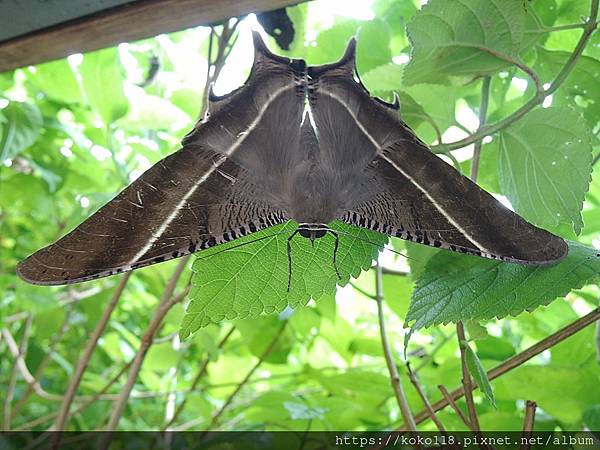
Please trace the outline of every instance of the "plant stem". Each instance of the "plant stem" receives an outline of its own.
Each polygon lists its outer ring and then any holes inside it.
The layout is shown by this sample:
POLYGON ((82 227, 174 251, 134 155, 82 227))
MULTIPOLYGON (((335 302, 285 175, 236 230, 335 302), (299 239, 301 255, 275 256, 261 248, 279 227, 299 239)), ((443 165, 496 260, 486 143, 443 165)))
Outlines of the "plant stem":
MULTIPOLYGON (((103 396, 108 390, 121 376, 131 365, 131 361, 126 363, 112 379, 108 381, 104 387, 99 391, 86 400, 74 410, 72 414, 76 414, 82 411, 103 397, 103 396)), ((29 431, 36 426, 50 421, 56 418, 59 413, 55 412, 35 419, 19 426, 19 427, 16 431, 29 431)))
POLYGON ((394 361, 392 351, 388 340, 385 323, 383 308, 383 290, 382 269, 379 262, 376 267, 376 298, 381 341, 386 362, 390 376, 391 385, 403 418, 404 422, 407 426, 409 431, 416 432, 417 428, 405 394, 402 385, 398 371, 394 361))
POLYGON ((438 385, 438 388, 442 394, 442 395, 447 402, 463 422, 470 430, 472 430, 472 426, 468 418, 464 414, 463 412, 456 403, 452 396, 448 391, 443 385, 438 385))
MULTIPOLYGON (((205 433, 218 425, 220 418, 232 402, 237 395, 250 379, 255 372, 261 365, 274 348, 285 329, 288 321, 284 321, 278 331, 269 344, 261 354, 258 360, 240 383, 236 387, 226 400, 222 406, 212 418, 210 423, 206 428, 205 433)), ((184 426, 178 428, 178 431, 185 429, 184 426)))
MULTIPOLYGON (((483 78, 481 90, 481 103, 479 113, 479 129, 483 128, 486 122, 489 103, 491 80, 490 75, 483 78)), ((471 178, 473 182, 477 181, 481 152, 483 140, 478 140, 474 145, 474 150, 471 169, 471 178)))
POLYGON ((410 366, 410 363, 407 362, 406 364, 410 380, 413 385, 418 393, 429 415, 429 417, 436 426, 439 431, 445 434, 445 429, 443 425, 437 416, 432 408, 429 400, 425 394, 418 380, 416 373, 413 372, 410 366))
MULTIPOLYGON (((201 379, 203 378, 207 371, 208 366, 211 361, 211 359, 207 356, 203 362, 190 387, 189 391, 193 392, 196 388, 201 379)), ((167 430, 176 420, 179 416, 183 410, 185 406, 187 401, 187 397, 184 397, 181 403, 179 404, 170 420, 163 425, 162 430, 167 430)), ((235 326, 231 326, 229 330, 223 338, 219 343, 217 347, 218 349, 222 349, 235 330, 235 326)))
POLYGON ((70 408, 75 396, 83 375, 88 365, 100 337, 103 333, 113 312, 117 305, 132 273, 128 271, 121 279, 109 302, 105 308, 99 321, 85 347, 83 355, 78 362, 77 366, 66 392, 56 420, 53 429, 60 432, 64 429, 70 413, 70 408))
POLYGON ((181 258, 172 275, 162 295, 154 315, 146 331, 141 339, 140 346, 132 362, 130 372, 127 380, 119 397, 115 403, 106 431, 114 431, 117 426, 138 376, 147 353, 153 343, 154 336, 167 313, 176 302, 178 297, 173 296, 177 283, 186 266, 189 256, 181 258))
MULTIPOLYGON (((69 307, 59 331, 54 335, 42 360, 36 369, 33 375, 34 379, 39 380, 42 376, 43 372, 50 361, 56 347, 69 329, 71 316, 73 311, 73 306, 69 307)), ((12 418, 14 419, 23 406, 34 391, 34 385, 28 384, 26 391, 16 404, 12 412, 12 418)))
MULTIPOLYGON (((546 350, 568 338, 600 319, 600 308, 596 308, 595 310, 580 318, 556 332, 534 345, 505 361, 487 372, 488 378, 491 381, 521 365, 546 350)), ((454 400, 461 398, 464 394, 464 387, 461 386, 450 393, 450 398, 454 400)), ((450 404, 445 398, 433 404, 432 408, 437 412, 450 404)), ((415 417, 415 422, 420 423, 429 418, 427 411, 421 411, 415 417)), ((406 431, 405 427, 400 427, 395 431, 406 431)))
POLYGON ((531 442, 528 441, 531 436, 534 428, 535 414, 537 405, 534 401, 527 400, 525 410, 525 416, 524 420, 522 436, 526 439, 521 446, 521 450, 529 450, 531 447, 531 442))
MULTIPOLYGON (((5 395, 3 409, 4 414, 3 427, 2 426, 3 431, 9 431, 11 428, 12 415, 11 411, 12 401, 14 396, 20 365, 24 365, 24 358, 27 351, 32 320, 32 315, 28 314, 23 325, 23 333, 20 345, 17 348, 16 343, 11 347, 13 347, 12 351, 15 358, 15 361, 12 367, 9 384, 5 395), (14 350, 16 349, 16 356, 14 350)), ((12 337, 6 328, 5 337, 10 350, 11 344, 10 340, 12 337)), ((28 383, 29 386, 33 386, 33 383, 28 383)))
POLYGON ((457 334, 460 352, 463 389, 469 414, 471 426, 474 432, 480 431, 480 427, 474 402, 472 392, 474 389, 466 358, 466 347, 468 343, 465 336, 464 327, 462 322, 458 322, 456 326, 457 330, 457 334))
POLYGON ((589 18, 582 27, 583 31, 582 35, 575 48, 557 76, 551 84, 549 88, 541 92, 537 92, 535 96, 513 113, 501 120, 481 129, 469 136, 461 140, 446 144, 432 146, 432 151, 436 153, 441 153, 462 148, 474 143, 482 139, 486 136, 493 134, 506 127, 518 120, 534 108, 543 102, 544 98, 557 90, 569 75, 575 66, 578 59, 582 54, 591 36, 598 25, 597 19, 598 15, 598 8, 600 0, 592 0, 589 18))

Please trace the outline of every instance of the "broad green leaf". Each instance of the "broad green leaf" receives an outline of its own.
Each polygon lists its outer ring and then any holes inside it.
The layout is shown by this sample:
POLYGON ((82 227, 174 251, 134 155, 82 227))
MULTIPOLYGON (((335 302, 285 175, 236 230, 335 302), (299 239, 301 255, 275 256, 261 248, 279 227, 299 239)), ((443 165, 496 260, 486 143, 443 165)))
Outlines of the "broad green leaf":
POLYGON ((572 289, 578 288, 598 277, 600 273, 600 257, 597 250, 574 242, 569 242, 569 254, 563 261, 553 266, 535 267, 496 261, 442 251, 430 259, 415 288, 406 321, 414 321, 413 330, 443 323, 471 320, 482 320, 514 315, 549 303, 558 297, 566 295, 572 289))
POLYGON ((584 120, 570 108, 560 107, 551 107, 534 110, 522 119, 500 132, 499 176, 502 193, 506 195, 517 212, 528 220, 540 226, 556 229, 561 224, 572 224, 574 231, 579 233, 583 225, 581 214, 584 197, 591 179, 591 165, 592 155, 588 129, 584 120))
POLYGON ((541 409, 567 424, 574 424, 581 420, 583 411, 589 406, 600 403, 600 395, 598 371, 594 369, 535 365, 522 366, 493 381, 497 400, 505 399, 516 400, 531 400, 536 402, 541 409))
POLYGON ((336 23, 332 26, 326 29, 320 31, 316 39, 317 46, 311 52, 307 61, 309 64, 314 65, 329 63, 337 60, 341 58, 348 42, 356 34, 361 22, 354 20, 344 20, 336 23))
POLYGON ((485 395, 495 409, 496 408, 496 404, 493 391, 488 378, 486 371, 477 355, 465 341, 465 346, 466 358, 469 371, 475 380, 480 389, 485 395))
POLYGON ((312 298, 318 300, 321 296, 335 293, 336 284, 346 285, 351 277, 357 277, 361 271, 369 268, 379 249, 388 240, 386 236, 336 222, 331 223, 332 229, 340 232, 339 247, 337 255, 337 265, 341 278, 337 279, 333 263, 334 245, 335 239, 329 234, 323 238, 316 240, 313 247, 310 241, 297 235, 292 241, 292 272, 291 289, 287 292, 288 272, 287 239, 297 229, 297 223, 291 221, 202 252, 193 264, 194 275, 190 295, 191 300, 180 333, 183 339, 204 325, 226 319, 253 317, 280 312, 287 306, 294 308, 304 305, 312 298), (261 238, 265 239, 251 243, 240 245, 261 238))
POLYGON ((40 133, 42 125, 42 116, 38 108, 35 104, 20 102, 10 102, 7 107, 2 110, 3 119, 1 124, 3 131, 0 135, 0 162, 15 157, 24 150, 31 146, 37 139, 40 133))
MULTIPOLYGON (((554 94, 552 104, 558 106, 566 105, 572 107, 583 114, 591 128, 595 127, 600 120, 600 101, 594 100, 594 93, 600 84, 600 60, 587 56, 582 56, 577 59, 577 64, 570 74, 554 94)), ((543 81, 551 82, 571 56, 571 52, 555 51, 550 51, 538 46, 535 68, 543 81)))
POLYGON ((118 52, 116 48, 109 48, 86 54, 80 67, 80 73, 82 78, 82 82, 89 104, 98 114, 106 125, 110 125, 127 113, 129 103, 124 93, 123 88, 124 78, 118 52))
POLYGON ((372 94, 395 92, 400 90, 402 86, 402 79, 404 70, 404 66, 390 62, 379 66, 365 73, 361 76, 361 80, 372 94))
POLYGON ((51 98, 67 103, 76 103, 82 100, 80 87, 75 75, 71 67, 66 59, 63 59, 39 65, 35 67, 35 72, 28 75, 29 80, 51 98))
POLYGON ((526 11, 522 0, 463 0, 451 2, 440 0, 430 0, 408 25, 407 30, 409 38, 413 46, 413 53, 405 72, 405 84, 428 83, 438 83, 447 84, 452 76, 468 80, 480 75, 491 74, 510 64, 496 55, 500 54, 515 58, 521 45, 525 25, 526 11))
POLYGON ((390 32, 387 23, 378 19, 363 23, 358 30, 357 37, 357 49, 356 62, 359 73, 365 73, 379 66, 390 62, 392 56, 389 45, 390 37, 390 32))

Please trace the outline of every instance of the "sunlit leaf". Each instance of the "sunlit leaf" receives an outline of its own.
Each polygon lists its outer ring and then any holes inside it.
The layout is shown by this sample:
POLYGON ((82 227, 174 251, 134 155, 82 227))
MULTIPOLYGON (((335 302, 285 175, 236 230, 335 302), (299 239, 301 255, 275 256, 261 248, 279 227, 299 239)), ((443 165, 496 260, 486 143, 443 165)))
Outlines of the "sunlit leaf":
POLYGON ((452 2, 441 0, 430 0, 407 26, 409 38, 413 46, 413 53, 405 72, 405 84, 428 83, 447 83, 450 77, 459 77, 467 79, 480 75, 493 73, 510 64, 496 55, 501 54, 510 57, 516 57, 521 44, 525 24, 526 10, 522 0, 464 0, 452 2))
POLYGON ((117 48, 109 48, 86 54, 79 68, 85 93, 90 106, 96 111, 106 125, 110 125, 117 120, 125 115, 129 107, 129 104, 123 90, 124 77, 117 48))
POLYGON ((551 107, 533 111, 500 133, 500 145, 499 176, 503 194, 507 196, 518 213, 539 226, 557 227, 562 223, 572 224, 574 230, 578 234, 583 226, 581 211, 590 180, 592 154, 589 133, 585 121, 569 108, 551 107))
POLYGON ((235 241, 200 253, 193 266, 194 273, 193 286, 190 296, 191 301, 180 332, 183 339, 198 329, 210 323, 229 319, 250 317, 280 312, 287 306, 294 308, 306 304, 311 298, 318 299, 335 291, 336 284, 346 285, 351 277, 357 277, 361 271, 369 268, 379 249, 388 240, 386 236, 334 222, 330 228, 340 232, 339 249, 337 255, 337 265, 341 278, 337 279, 333 263, 335 238, 330 234, 316 241, 312 247, 310 241, 297 235, 292 241, 292 275, 290 291, 287 291, 288 271, 287 238, 297 229, 297 224, 291 221, 285 224, 270 228, 235 241), (267 236, 264 240, 240 246, 243 242, 255 240, 267 236), (221 251, 232 246, 236 247, 227 251, 221 251))
POLYGON ((600 257, 597 250, 574 242, 569 242, 569 255, 561 262, 552 266, 533 267, 511 263, 489 260, 442 251, 430 259, 415 288, 407 318, 408 323, 413 321, 413 330, 438 324, 469 320, 481 320, 517 314, 525 310, 532 310, 568 293, 571 289, 578 288, 598 277, 600 273, 600 257))

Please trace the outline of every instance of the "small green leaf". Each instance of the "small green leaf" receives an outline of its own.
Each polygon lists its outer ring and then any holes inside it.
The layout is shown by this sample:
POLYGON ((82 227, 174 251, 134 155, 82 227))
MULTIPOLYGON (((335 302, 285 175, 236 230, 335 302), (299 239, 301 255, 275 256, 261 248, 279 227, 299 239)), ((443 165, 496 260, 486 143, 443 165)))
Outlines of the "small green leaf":
POLYGON ((549 303, 558 297, 565 296, 572 289, 579 288, 597 277, 600 272, 600 257, 597 250, 574 242, 569 242, 569 255, 561 262, 553 266, 535 267, 484 259, 442 251, 430 259, 415 288, 406 321, 414 321, 413 330, 443 323, 472 320, 482 320, 514 315, 549 303))
POLYGON ((407 26, 408 35, 413 47, 413 53, 405 72, 405 84, 430 83, 448 84, 450 77, 459 77, 463 79, 471 79, 479 75, 491 74, 509 64, 495 55, 499 53, 516 58, 524 34, 526 11, 521 0, 463 0, 451 2, 440 0, 430 0, 407 26))
POLYGON ((334 246, 335 238, 330 234, 315 241, 312 247, 310 241, 297 235, 292 241, 292 270, 291 289, 287 291, 288 271, 287 239, 296 229, 298 225, 292 221, 201 252, 193 265, 194 276, 192 282, 193 286, 189 296, 191 300, 180 333, 182 339, 209 323, 281 312, 287 306, 295 308, 306 304, 310 298, 318 299, 335 292, 336 284, 346 285, 351 277, 357 277, 361 271, 368 269, 379 250, 387 241, 387 236, 336 222, 330 224, 331 229, 340 233, 337 263, 341 279, 337 278, 333 263, 334 246), (227 251, 222 250, 235 247, 227 251))
POLYGON ((3 117, 1 123, 3 131, 0 135, 0 162, 8 159, 12 159, 35 142, 39 136, 43 121, 42 116, 37 106, 33 104, 21 102, 10 102, 7 107, 2 110, 3 117))
POLYGON ((464 342, 465 350, 465 354, 468 368, 471 375, 472 375, 480 389, 483 392, 494 408, 496 408, 496 404, 493 391, 488 378, 486 371, 478 357, 468 344, 469 343, 464 342))
POLYGON ((556 228, 562 223, 572 224, 574 231, 579 233, 583 225, 581 214, 584 198, 591 180, 591 167, 592 155, 588 129, 584 120, 570 108, 562 107, 553 107, 534 110, 522 119, 500 132, 499 178, 503 194, 507 196, 518 213, 539 226, 556 228))
POLYGON ((130 104, 124 94, 123 88, 124 78, 118 52, 116 48, 109 48, 86 54, 80 67, 80 71, 83 85, 89 104, 98 114, 107 126, 111 124, 126 114, 130 104))
POLYGON ((470 320, 465 323, 465 326, 468 332, 468 337, 469 335, 470 340, 475 340, 482 339, 488 336, 487 328, 483 326, 477 321, 470 320))

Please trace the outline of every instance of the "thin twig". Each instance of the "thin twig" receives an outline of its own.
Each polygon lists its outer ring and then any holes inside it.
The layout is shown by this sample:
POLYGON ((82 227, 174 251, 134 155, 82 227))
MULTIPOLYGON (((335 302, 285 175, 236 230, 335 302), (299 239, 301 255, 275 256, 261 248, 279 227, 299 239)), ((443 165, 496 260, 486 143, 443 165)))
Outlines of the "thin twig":
POLYGON ((470 421, 473 431, 480 431, 480 427, 474 402, 472 392, 474 388, 472 379, 468 368, 466 350, 467 343, 463 325, 462 322, 458 322, 456 326, 457 330, 457 334, 460 352, 462 376, 462 380, 470 421))
POLYGON ((87 343, 82 356, 78 362, 76 369, 72 377, 66 392, 56 420, 53 429, 59 431, 63 430, 70 414, 70 409, 84 373, 88 365, 100 337, 103 333, 113 312, 117 305, 132 273, 128 271, 121 279, 103 313, 87 343))
MULTIPOLYGON (((23 334, 20 344, 17 349, 17 355, 13 354, 15 361, 12 367, 10 381, 5 395, 3 409, 4 413, 3 428, 4 431, 9 431, 11 428, 11 423, 13 415, 11 412, 12 400, 13 400, 16 386, 18 373, 24 364, 25 355, 27 351, 32 320, 32 315, 28 314, 23 325, 23 334)), ((9 337, 13 338, 7 328, 6 330, 5 338, 10 348, 9 337)), ((35 383, 28 383, 28 386, 32 386, 35 383)))
POLYGON ((18 371, 28 385, 33 385, 34 392, 43 399, 51 401, 62 401, 62 397, 57 395, 46 392, 32 375, 27 366, 24 359, 23 354, 20 353, 20 349, 9 330, 6 328, 2 328, 1 333, 11 354, 15 359, 15 364, 18 369, 18 371))
MULTIPOLYGON (((53 337, 42 360, 38 366, 33 376, 37 381, 41 378, 44 371, 50 361, 55 349, 59 342, 61 342, 63 338, 70 326, 70 321, 74 308, 72 303, 67 312, 58 332, 53 337)), ((27 401, 30 396, 34 391, 34 385, 28 384, 27 389, 23 395, 15 405, 12 412, 13 419, 27 401)))
MULTIPOLYGON (((115 376, 105 384, 103 388, 93 395, 89 397, 71 413, 75 415, 82 411, 99 400, 104 399, 103 396, 113 384, 115 384, 124 372, 125 373, 131 365, 131 361, 124 365, 115 376)), ((46 423, 56 418, 59 412, 55 412, 41 417, 21 425, 14 431, 28 431, 41 424, 46 423)), ((108 400, 113 400, 116 398, 105 398, 108 400)), ((77 396, 75 400, 80 400, 77 396)))
POLYGON ((383 305, 383 285, 381 265, 378 263, 376 267, 376 298, 378 313, 378 317, 381 340, 383 351, 390 376, 391 385, 403 418, 404 422, 407 426, 409 431, 416 432, 417 430, 412 413, 402 386, 401 380, 396 366, 393 357, 392 351, 388 339, 385 324, 383 305))
POLYGON ((582 54, 591 36, 598 25, 597 19, 598 15, 598 8, 600 0, 592 0, 591 4, 590 15, 584 26, 582 35, 575 48, 561 70, 555 78, 550 87, 541 93, 537 92, 535 96, 517 110, 503 119, 485 127, 465 138, 451 143, 432 146, 432 150, 436 153, 441 153, 462 148, 474 143, 489 135, 491 135, 517 121, 538 105, 542 103, 545 97, 550 95, 559 88, 574 68, 578 59, 582 54))
POLYGON ((534 401, 527 400, 525 410, 525 414, 522 435, 522 439, 521 450, 530 450, 532 442, 530 440, 534 427, 535 416, 537 405, 534 401))
MULTIPOLYGON (((479 111, 479 129, 484 128, 486 121, 490 95, 491 77, 486 75, 483 79, 481 90, 481 103, 479 111)), ((481 152, 483 140, 479 140, 474 145, 474 149, 471 168, 471 178, 473 182, 477 181, 481 152)))
POLYGON ((464 414, 451 395, 446 388, 442 385, 438 385, 438 388, 442 394, 442 395, 447 402, 463 422, 467 427, 468 429, 472 430, 472 426, 468 418, 464 414))
POLYGON ((443 425, 433 410, 431 404, 429 400, 425 394, 421 386, 417 377, 416 373, 412 371, 410 364, 407 362, 406 364, 410 381, 412 383, 420 397, 429 415, 429 417, 436 426, 439 431, 445 434, 445 429, 443 425))
MULTIPOLYGON (((600 319, 600 307, 596 309, 546 338, 495 367, 487 372, 488 378, 491 381, 514 369, 529 360, 588 326, 600 319)), ((464 395, 464 387, 461 386, 450 393, 450 398, 455 401, 464 395)), ((444 399, 437 402, 432 405, 433 410, 437 412, 449 405, 448 400, 444 399)), ((428 411, 420 411, 415 417, 415 422, 418 424, 429 418, 428 411)), ((406 429, 402 426, 395 431, 406 431, 406 429)), ((471 387, 475 389, 475 385, 471 387)))
POLYGON ((178 299, 183 297, 173 295, 176 285, 186 266, 190 256, 181 258, 166 286, 154 315, 146 331, 142 337, 140 342, 140 346, 133 360, 128 378, 117 401, 116 401, 109 421, 106 430, 111 431, 115 430, 121 417, 139 373, 146 355, 153 342, 153 338, 167 313, 176 303, 178 299))
MULTIPOLYGON (((196 388, 198 384, 204 376, 206 374, 208 366, 211 361, 210 357, 207 356, 201 366, 192 383, 190 387, 189 392, 193 392, 196 388)), ((163 425, 162 430, 167 430, 176 420, 182 412, 185 407, 187 401, 187 397, 184 397, 182 401, 178 406, 175 411, 172 417, 163 425)), ((231 326, 229 330, 223 338, 218 344, 217 349, 222 349, 235 330, 235 326, 231 326)))
MULTIPOLYGON (((288 321, 284 321, 275 335, 269 344, 261 354, 258 360, 246 375, 242 381, 238 384, 234 390, 228 397, 216 414, 214 414, 209 425, 206 427, 205 432, 211 430, 218 425, 221 417, 237 395, 250 379, 255 372, 262 364, 275 347, 286 327, 288 321)), ((186 429, 185 424, 177 428, 177 431, 181 431, 186 429)))

